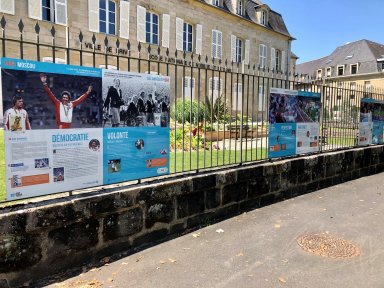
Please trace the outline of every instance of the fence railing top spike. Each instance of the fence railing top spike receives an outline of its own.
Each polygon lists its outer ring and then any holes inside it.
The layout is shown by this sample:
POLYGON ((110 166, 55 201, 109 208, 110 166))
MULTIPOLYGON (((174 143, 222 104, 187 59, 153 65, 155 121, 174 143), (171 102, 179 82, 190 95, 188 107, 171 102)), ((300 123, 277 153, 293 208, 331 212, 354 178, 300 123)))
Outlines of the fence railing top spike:
POLYGON ((40 33, 40 27, 38 22, 37 21, 34 28, 37 35, 38 34, 40 33))
POLYGON ((82 32, 83 31, 80 31, 79 36, 79 40, 82 44, 84 37, 84 36, 82 32))
POLYGON ((152 49, 150 44, 149 46, 148 44, 147 50, 150 55, 152 49))
POLYGON ((0 22, 2 30, 3 29, 4 29, 6 25, 6 23, 7 23, 5 18, 4 15, 3 15, 0 22))
POLYGON ((50 31, 53 38, 54 36, 55 38, 56 31, 54 26, 53 25, 50 31))
POLYGON ((157 51, 158 55, 162 54, 161 53, 161 49, 160 46, 158 46, 157 51))
POLYGON ((109 43, 108 39, 107 35, 106 37, 105 35, 104 43, 107 48, 108 45, 108 41, 109 43))
POLYGON ((19 29, 19 32, 22 33, 24 28, 24 24, 21 18, 18 25, 19 29))
POLYGON ((93 34, 92 39, 91 39, 93 44, 95 44, 97 39, 96 38, 95 34, 93 34))
POLYGON ((167 48, 166 51, 166 55, 168 58, 169 54, 169 48, 167 48))
POLYGON ((139 54, 141 51, 142 45, 141 47, 141 42, 139 42, 138 45, 138 50, 139 54))
POLYGON ((117 38, 116 43, 116 47, 119 48, 120 47, 120 43, 119 38, 117 38))
POLYGON ((131 45, 130 41, 128 39, 127 46, 128 51, 130 51, 131 45))
POLYGON ((198 61, 201 62, 201 54, 199 54, 198 57, 198 61))

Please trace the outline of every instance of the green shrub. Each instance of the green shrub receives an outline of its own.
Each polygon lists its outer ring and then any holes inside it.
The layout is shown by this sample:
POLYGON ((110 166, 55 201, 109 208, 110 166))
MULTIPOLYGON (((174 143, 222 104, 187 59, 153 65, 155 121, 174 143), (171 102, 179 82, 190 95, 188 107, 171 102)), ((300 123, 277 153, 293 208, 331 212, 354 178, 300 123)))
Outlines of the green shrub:
POLYGON ((196 125, 200 122, 204 120, 204 113, 205 107, 204 103, 202 103, 198 104, 198 102, 194 100, 190 101, 191 100, 183 100, 185 101, 179 100, 176 104, 176 109, 173 105, 171 111, 171 116, 175 118, 175 120, 179 123, 190 123, 196 125))

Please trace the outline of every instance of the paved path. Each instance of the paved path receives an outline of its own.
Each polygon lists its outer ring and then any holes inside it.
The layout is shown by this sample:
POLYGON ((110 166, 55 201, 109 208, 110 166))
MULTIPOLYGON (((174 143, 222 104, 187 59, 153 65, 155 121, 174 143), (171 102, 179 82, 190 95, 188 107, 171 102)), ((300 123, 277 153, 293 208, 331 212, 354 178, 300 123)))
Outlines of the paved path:
POLYGON ((103 266, 89 270, 83 274, 60 283, 53 284, 48 287, 106 287, 165 288, 198 287, 217 288, 221 287, 236 288, 250 287, 331 288, 384 288, 384 174, 379 174, 339 185, 249 212, 219 223, 204 228, 170 241, 161 244, 103 266), (314 233, 327 233, 349 241, 361 250, 360 256, 346 259, 334 259, 318 256, 303 250, 297 243, 297 238, 302 235, 307 235, 314 233))

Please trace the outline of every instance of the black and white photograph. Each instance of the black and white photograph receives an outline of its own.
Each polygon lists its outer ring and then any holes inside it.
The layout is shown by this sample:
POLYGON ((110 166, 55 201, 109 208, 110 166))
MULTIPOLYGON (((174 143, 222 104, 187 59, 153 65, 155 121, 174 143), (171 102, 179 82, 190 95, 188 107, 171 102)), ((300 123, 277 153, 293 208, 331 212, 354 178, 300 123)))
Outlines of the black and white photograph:
POLYGON ((130 73, 118 71, 103 70, 103 127, 143 127, 150 126, 169 127, 170 97, 170 87, 168 82, 163 80, 168 78, 158 75, 130 73))

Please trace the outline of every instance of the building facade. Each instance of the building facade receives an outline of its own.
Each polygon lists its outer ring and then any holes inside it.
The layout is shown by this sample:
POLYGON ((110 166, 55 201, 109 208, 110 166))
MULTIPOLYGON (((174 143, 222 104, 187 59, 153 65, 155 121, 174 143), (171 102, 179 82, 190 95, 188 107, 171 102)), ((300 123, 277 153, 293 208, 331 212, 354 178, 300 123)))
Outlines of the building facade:
POLYGON ((346 44, 337 48, 329 55, 325 57, 297 65, 296 68, 297 73, 308 75, 313 79, 324 82, 339 82, 341 86, 351 90, 363 90, 366 95, 374 88, 379 89, 384 89, 384 45, 363 39, 358 41, 346 44))
MULTIPOLYGON (((179 67, 179 71, 167 71, 165 65, 159 66, 154 62, 158 61, 185 66, 200 67, 194 62, 200 62, 213 71, 226 71, 242 73, 250 72, 249 66, 287 74, 292 68, 291 41, 295 39, 289 34, 281 15, 259 0, 129 0, 28 0, 24 1, 2 0, 0 4, 0 11, 6 19, 5 37, 20 39, 20 19, 23 19, 23 42, 54 44, 57 48, 39 46, 38 53, 35 45, 24 45, 21 52, 17 43, 6 42, 5 56, 19 58, 69 64, 152 73, 166 74, 176 79, 172 89, 176 97, 200 98, 197 94, 206 94, 206 89, 213 98, 236 91, 236 108, 229 98, 225 101, 228 105, 233 104, 232 110, 241 110, 247 100, 242 100, 246 89, 245 85, 236 80, 227 81, 217 72, 208 73, 207 77, 197 76, 198 69, 183 69, 179 67), (132 56, 155 61, 151 63, 144 61, 129 61, 132 56), (37 22, 40 29, 37 34, 36 26, 37 22), (139 44, 142 48, 139 53, 137 48, 139 44), (55 31, 52 35, 52 25, 55 31)), ((256 89, 259 97, 265 97, 264 87, 261 83, 256 89)), ((259 99, 254 106, 261 106, 259 99)))

